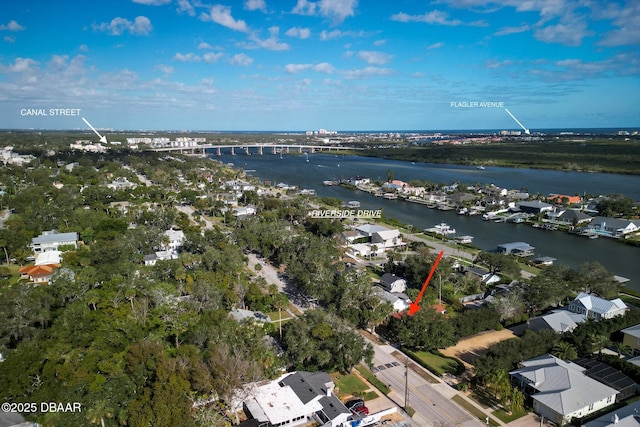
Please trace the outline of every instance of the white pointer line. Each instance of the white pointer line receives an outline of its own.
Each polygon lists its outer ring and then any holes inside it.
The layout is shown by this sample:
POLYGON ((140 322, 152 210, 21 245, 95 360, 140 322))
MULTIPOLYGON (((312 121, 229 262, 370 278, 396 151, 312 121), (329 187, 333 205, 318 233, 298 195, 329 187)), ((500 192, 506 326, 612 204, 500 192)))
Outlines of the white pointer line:
POLYGON ((94 133, 96 133, 99 138, 101 143, 107 143, 107 140, 105 136, 100 135, 100 133, 83 117, 82 116, 82 120, 92 129, 94 133))
POLYGON ((525 128, 515 116, 506 108, 505 109, 505 110, 515 121, 524 131, 526 135, 530 134, 530 133, 529 129, 525 128))

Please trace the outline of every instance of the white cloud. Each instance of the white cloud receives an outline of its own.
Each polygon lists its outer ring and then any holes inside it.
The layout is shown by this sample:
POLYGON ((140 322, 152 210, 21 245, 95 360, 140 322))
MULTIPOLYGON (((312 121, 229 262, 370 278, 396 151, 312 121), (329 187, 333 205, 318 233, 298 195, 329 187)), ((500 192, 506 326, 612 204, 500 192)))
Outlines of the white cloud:
POLYGON ((202 59, 207 63, 213 63, 218 61, 223 55, 222 53, 218 52, 219 53, 208 52, 202 55, 202 59))
POLYGON ((264 0, 246 0, 245 3, 245 9, 252 11, 256 10, 260 10, 264 12, 266 12, 266 4, 264 0))
POLYGON ((166 74, 171 74, 174 72, 174 68, 170 66, 164 64, 160 64, 155 67, 163 73, 166 74))
POLYGON ((352 70, 348 70, 343 72, 344 77, 348 79, 355 79, 372 77, 381 76, 385 76, 393 74, 393 69, 374 67, 366 67, 362 69, 352 70))
POLYGON ((286 64, 284 68, 287 73, 293 74, 312 68, 312 64, 286 64))
POLYGON ((213 47, 208 43, 204 42, 200 42, 198 46, 198 49, 205 50, 209 49, 213 49, 213 47))
POLYGON ((604 34, 603 39, 598 42, 598 45, 611 47, 616 46, 640 45, 640 13, 640 2, 636 1, 630 1, 623 8, 613 4, 609 5, 610 9, 607 17, 613 20, 612 24, 617 28, 604 34))
POLYGON ((8 22, 10 23, 4 24, 0 24, 0 31, 12 31, 14 32, 21 31, 25 30, 25 27, 24 27, 19 24, 14 20, 12 20, 8 22))
POLYGON ((93 26, 94 30, 99 31, 107 32, 112 35, 121 35, 127 32, 136 35, 146 35, 150 33, 152 29, 151 21, 146 16, 139 16, 132 22, 125 18, 119 17, 114 18, 110 23, 102 23, 98 25, 94 24, 93 26))
POLYGON ((246 66, 250 65, 253 63, 253 59, 247 55, 243 53, 240 53, 235 55, 230 59, 230 63, 233 65, 237 65, 246 66))
POLYGON ((310 37, 310 29, 308 28, 293 27, 286 31, 285 35, 292 37, 296 37, 302 39, 306 39, 310 37))
POLYGON ((324 62, 315 65, 311 64, 287 64, 285 67, 285 71, 291 74, 295 74, 302 71, 311 70, 321 73, 327 74, 331 74, 335 72, 335 68, 329 63, 324 62))
POLYGON ((314 15, 316 11, 316 6, 317 6, 315 2, 311 2, 307 0, 298 0, 296 5, 291 12, 295 14, 306 15, 314 15))
POLYGON ((443 47, 444 45, 444 43, 442 42, 438 42, 428 46, 427 49, 428 50, 438 49, 443 47))
POLYGON ((320 63, 314 66, 313 69, 317 72, 329 74, 333 74, 335 72, 335 68, 330 64, 325 62, 324 63, 320 63))
POLYGON ((383 65, 388 63, 394 56, 382 52, 376 51, 360 51, 356 54, 358 58, 372 65, 383 65))
POLYGON ((214 5, 210 10, 208 14, 203 13, 200 18, 204 21, 211 21, 218 24, 236 31, 245 32, 249 31, 246 21, 234 19, 231 15, 231 7, 220 5, 214 5))
POLYGON ((535 38, 546 43, 558 43, 569 46, 581 46, 583 38, 584 38, 593 34, 594 33, 588 30, 586 22, 583 20, 574 20, 570 22, 562 22, 555 25, 550 25, 534 31, 535 38))
POLYGON ((134 3, 144 4, 145 5, 158 6, 166 4, 171 2, 171 0, 133 0, 134 3))
POLYGON ((175 61, 182 62, 199 62, 203 59, 200 56, 192 53, 188 53, 184 54, 180 53, 176 53, 173 58, 175 61))
POLYGON ((374 41, 374 46, 381 46, 386 44, 387 40, 383 39, 379 40, 374 41))
POLYGON ((466 23, 457 19, 450 20, 447 12, 436 10, 425 13, 421 15, 412 15, 402 12, 392 15, 391 20, 404 23, 413 22, 420 22, 430 24, 434 24, 450 26, 458 26, 462 25, 469 26, 487 26, 488 24, 483 21, 477 21, 466 23))
POLYGON ((357 6, 357 0, 320 0, 319 5, 320 13, 333 19, 338 22, 344 21, 347 17, 351 17, 355 15, 355 9, 357 6))
POLYGON ((19 57, 14 60, 14 63, 6 67, 0 65, 0 71, 7 71, 17 73, 23 73, 32 70, 34 66, 35 66, 39 63, 33 59, 27 58, 23 58, 19 57))
POLYGON ((278 27, 271 27, 269 30, 271 34, 271 37, 264 39, 260 39, 257 35, 253 34, 248 37, 250 41, 238 43, 239 46, 246 49, 265 49, 273 51, 280 51, 289 50, 290 46, 286 43, 279 41, 277 37, 278 27))
POLYGON ((493 34, 497 36, 501 36, 519 33, 527 31, 531 28, 530 25, 526 24, 522 24, 522 25, 515 27, 504 27, 498 31, 493 34))
POLYGON ((366 37, 372 34, 361 31, 356 32, 354 31, 345 31, 335 30, 329 31, 323 30, 320 34, 320 40, 325 41, 345 37, 354 37, 352 38, 361 37, 366 37))
POLYGON ((195 9, 189 0, 178 0, 178 5, 177 12, 180 13, 185 13, 189 15, 190 16, 195 16, 195 9))
POLYGON ((354 16, 358 1, 356 0, 320 0, 316 1, 302 0, 298 0, 291 13, 305 15, 320 15, 331 19, 338 23, 342 22, 348 17, 354 16))

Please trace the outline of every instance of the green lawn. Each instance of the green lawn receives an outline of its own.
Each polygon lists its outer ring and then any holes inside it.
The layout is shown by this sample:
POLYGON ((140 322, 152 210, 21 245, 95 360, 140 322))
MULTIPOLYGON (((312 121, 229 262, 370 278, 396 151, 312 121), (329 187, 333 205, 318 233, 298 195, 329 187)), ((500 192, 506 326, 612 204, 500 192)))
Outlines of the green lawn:
POLYGON ((492 415, 498 418, 505 423, 509 423, 517 419, 526 415, 527 411, 523 409, 515 410, 511 414, 507 414, 504 409, 500 409, 492 412, 492 415))
MULTIPOLYGON (((265 314, 270 318, 272 322, 276 322, 277 323, 280 319, 280 315, 278 311, 274 311, 276 312, 270 312, 265 314)), ((282 322, 284 323, 288 320, 290 320, 292 316, 286 311, 282 309, 281 316, 282 322)))
POLYGON ((331 375, 336 386, 336 395, 340 398, 347 396, 364 396, 366 391, 369 390, 369 386, 354 374, 343 375, 336 373, 331 375))
POLYGON ((355 366, 358 371, 364 378, 381 392, 386 395, 390 392, 389 387, 381 381, 367 368, 362 364, 355 366))
POLYGON ((426 365, 430 367, 434 370, 437 375, 442 376, 446 372, 455 370, 456 366, 455 362, 450 359, 429 352, 421 351, 412 352, 413 355, 418 358, 426 365))
MULTIPOLYGON (((451 399, 468 412, 480 420, 484 423, 486 419, 487 415, 479 409, 465 399, 461 395, 456 395, 451 399)), ((489 416, 489 426, 495 427, 501 425, 493 418, 489 416)))

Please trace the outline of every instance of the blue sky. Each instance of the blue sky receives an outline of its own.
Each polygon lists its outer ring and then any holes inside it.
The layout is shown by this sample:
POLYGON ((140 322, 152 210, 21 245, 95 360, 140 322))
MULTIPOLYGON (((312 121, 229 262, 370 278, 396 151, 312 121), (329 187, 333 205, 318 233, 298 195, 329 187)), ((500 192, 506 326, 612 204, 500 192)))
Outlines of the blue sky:
POLYGON ((261 0, 226 1, 176 0, 98 0, 87 2, 68 0, 28 0, 3 3, 0 19, 0 128, 86 129, 80 117, 24 116, 24 109, 75 108, 97 128, 177 130, 303 130, 519 129, 514 120, 501 108, 453 108, 451 102, 501 102, 529 129, 584 127, 640 127, 640 1, 634 0, 261 0))

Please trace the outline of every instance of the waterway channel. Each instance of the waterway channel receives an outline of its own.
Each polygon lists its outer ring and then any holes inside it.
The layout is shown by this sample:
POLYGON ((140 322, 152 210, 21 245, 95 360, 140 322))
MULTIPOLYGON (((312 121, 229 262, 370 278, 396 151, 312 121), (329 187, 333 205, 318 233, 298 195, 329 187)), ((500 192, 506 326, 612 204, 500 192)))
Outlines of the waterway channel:
POLYGON ((283 182, 303 188, 316 190, 317 195, 359 201, 362 209, 382 209, 385 215, 422 229, 444 222, 456 229, 457 235, 470 235, 474 237, 473 244, 484 250, 494 250, 498 244, 523 240, 536 248, 535 255, 555 257, 557 262, 577 268, 586 262, 597 261, 614 274, 628 278, 627 287, 640 291, 640 247, 633 247, 607 238, 589 239, 561 232, 545 231, 523 224, 499 223, 484 221, 478 216, 457 215, 454 211, 440 211, 418 204, 397 200, 386 200, 361 191, 355 191, 337 186, 324 186, 321 181, 345 178, 357 175, 385 181, 390 170, 396 179, 407 181, 418 179, 438 183, 451 184, 457 181, 468 184, 491 184, 510 189, 523 189, 533 194, 539 193, 545 195, 552 193, 572 195, 579 194, 602 195, 620 193, 636 200, 640 200, 640 176, 491 167, 487 166, 484 170, 469 166, 415 163, 363 157, 326 154, 292 155, 243 155, 224 155, 211 157, 247 170, 249 175, 276 183, 283 182))

